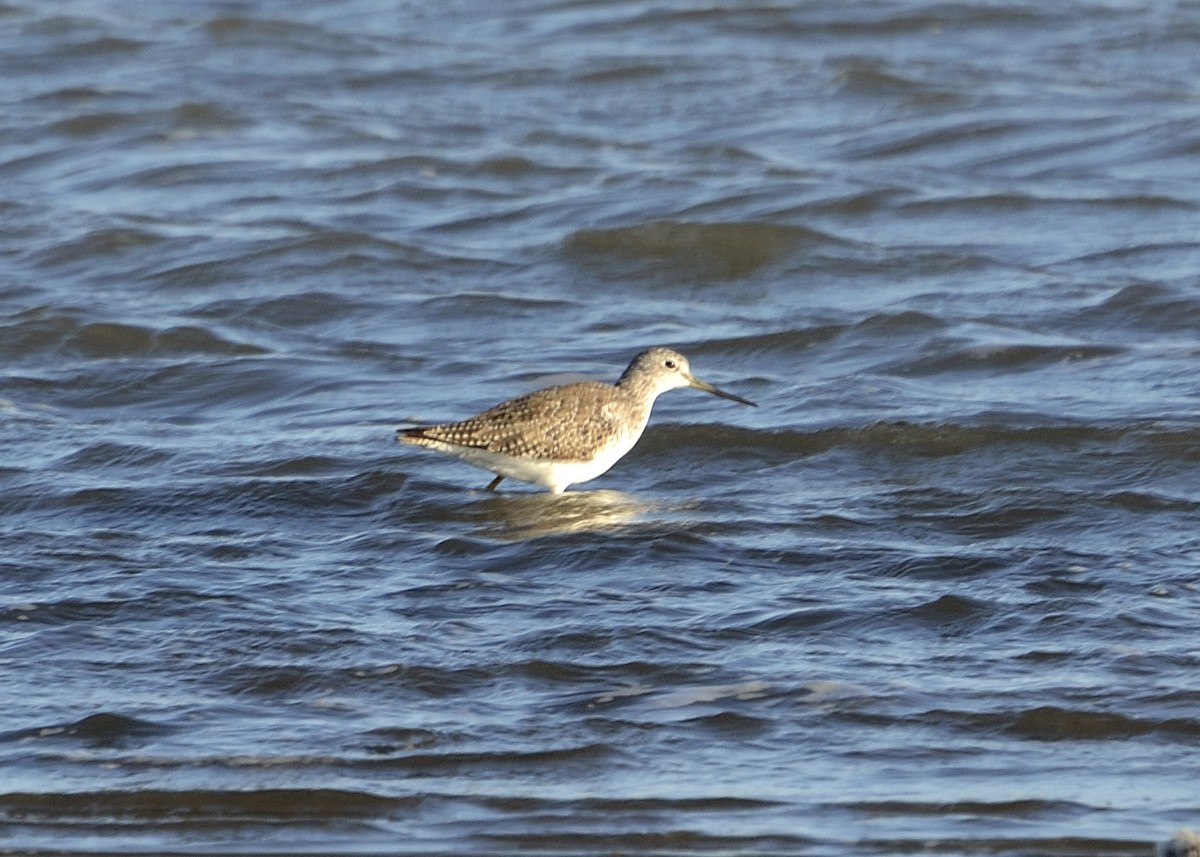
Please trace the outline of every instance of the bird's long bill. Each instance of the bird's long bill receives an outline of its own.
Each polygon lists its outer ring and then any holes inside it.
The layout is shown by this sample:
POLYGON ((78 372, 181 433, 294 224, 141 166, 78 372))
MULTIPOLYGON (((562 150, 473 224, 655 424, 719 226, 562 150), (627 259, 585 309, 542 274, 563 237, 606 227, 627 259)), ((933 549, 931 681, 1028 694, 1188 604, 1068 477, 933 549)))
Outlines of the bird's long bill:
POLYGON ((693 376, 689 375, 687 377, 691 387, 693 387, 726 399, 750 406, 757 407, 756 403, 749 400, 727 392, 720 389, 693 376))

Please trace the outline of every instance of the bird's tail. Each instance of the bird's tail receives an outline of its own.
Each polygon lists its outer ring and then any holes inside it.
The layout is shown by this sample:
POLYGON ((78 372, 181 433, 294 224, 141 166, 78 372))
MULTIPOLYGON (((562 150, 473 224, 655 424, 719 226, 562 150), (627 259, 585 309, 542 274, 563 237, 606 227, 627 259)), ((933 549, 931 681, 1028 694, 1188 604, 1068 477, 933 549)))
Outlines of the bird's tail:
POLYGON ((426 439, 425 431, 428 427, 416 426, 418 427, 399 428, 396 432, 396 440, 400 443, 419 443, 426 439))

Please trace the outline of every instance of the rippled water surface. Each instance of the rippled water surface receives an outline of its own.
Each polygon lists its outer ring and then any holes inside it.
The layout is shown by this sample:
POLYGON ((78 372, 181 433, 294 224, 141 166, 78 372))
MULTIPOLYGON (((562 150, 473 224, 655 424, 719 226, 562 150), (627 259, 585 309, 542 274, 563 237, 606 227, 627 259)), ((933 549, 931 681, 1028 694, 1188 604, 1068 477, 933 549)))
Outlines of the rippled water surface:
POLYGON ((1200 824, 1200 589, 1200 5, 1194 2, 554 2, 114 2, 0 2, 0 657, 0 845, 8 853, 789 854, 1146 855, 1175 828, 1200 824), (755 410, 686 390, 664 396, 640 445, 601 479, 556 497, 511 482, 489 495, 486 472, 392 441, 396 425, 459 418, 533 387, 584 376, 613 380, 636 351, 654 343, 682 349, 700 377, 760 403, 755 410))

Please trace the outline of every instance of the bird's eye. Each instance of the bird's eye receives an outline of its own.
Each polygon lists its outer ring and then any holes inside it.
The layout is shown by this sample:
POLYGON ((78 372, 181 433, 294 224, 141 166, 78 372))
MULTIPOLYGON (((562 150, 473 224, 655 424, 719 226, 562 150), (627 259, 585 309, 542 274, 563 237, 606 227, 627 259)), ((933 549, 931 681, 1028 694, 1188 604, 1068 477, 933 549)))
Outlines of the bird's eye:
POLYGON ((669 369, 673 369, 677 368, 676 361, 670 359, 666 359, 664 363, 665 368, 669 369))

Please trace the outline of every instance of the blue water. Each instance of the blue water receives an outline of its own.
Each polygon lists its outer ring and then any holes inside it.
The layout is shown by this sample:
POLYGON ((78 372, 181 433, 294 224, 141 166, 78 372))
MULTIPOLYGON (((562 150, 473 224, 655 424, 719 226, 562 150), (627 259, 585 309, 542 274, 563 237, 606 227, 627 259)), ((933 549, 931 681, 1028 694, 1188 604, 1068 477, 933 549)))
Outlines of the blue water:
POLYGON ((83 0, 0 4, 0 671, 0 842, 11 853, 741 854, 1144 855, 1179 827, 1200 825, 1194 773, 1200 724, 1200 573, 1199 179, 1200 6, 1178 3, 597 3, 292 4, 277 2, 134 4, 83 0), (464 418, 509 396, 581 376, 613 381, 638 350, 657 343, 681 349, 701 378, 760 403, 754 410, 687 390, 663 396, 639 445, 604 477, 556 497, 510 481, 487 494, 488 473, 393 441, 396 425, 464 418))

